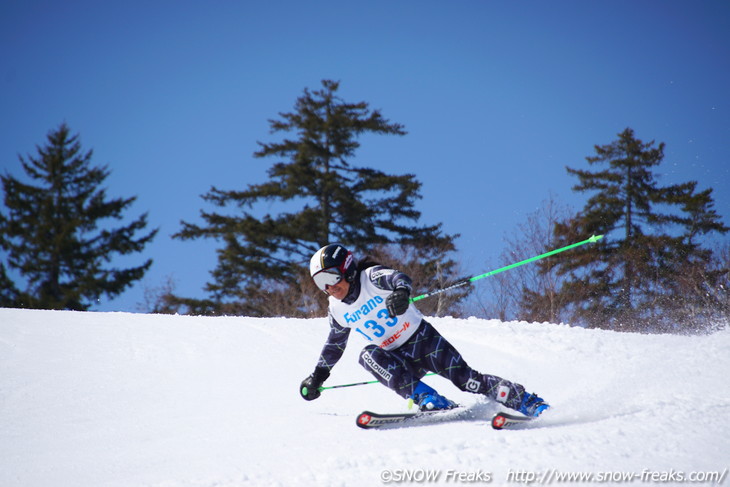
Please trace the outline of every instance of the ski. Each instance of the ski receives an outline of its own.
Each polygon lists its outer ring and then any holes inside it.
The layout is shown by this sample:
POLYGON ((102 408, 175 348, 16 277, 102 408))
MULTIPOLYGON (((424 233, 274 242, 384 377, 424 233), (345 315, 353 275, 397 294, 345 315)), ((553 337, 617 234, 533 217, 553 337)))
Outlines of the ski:
MULTIPOLYGON (((356 421, 357 426, 364 429, 372 429, 384 427, 395 427, 418 419, 444 415, 449 412, 457 410, 464 410, 459 405, 453 408, 429 411, 421 411, 397 413, 387 413, 385 414, 368 411, 364 411, 357 416, 356 421)), ((452 417, 451 415, 443 417, 444 419, 452 417)))
MULTIPOLYGON (((470 412, 468 408, 459 406, 443 410, 404 412, 400 413, 378 413, 370 411, 364 411, 357 416, 356 421, 357 426, 364 429, 391 428, 401 427, 407 424, 429 424, 442 421, 449 421, 475 418, 474 413, 464 414, 470 412)), ((491 426, 497 430, 513 427, 534 421, 537 418, 502 412, 497 412, 491 419, 491 426)))
POLYGON ((537 418, 520 415, 514 415, 503 412, 499 412, 494 415, 491 421, 491 424, 494 429, 499 430, 521 424, 530 422, 537 418))

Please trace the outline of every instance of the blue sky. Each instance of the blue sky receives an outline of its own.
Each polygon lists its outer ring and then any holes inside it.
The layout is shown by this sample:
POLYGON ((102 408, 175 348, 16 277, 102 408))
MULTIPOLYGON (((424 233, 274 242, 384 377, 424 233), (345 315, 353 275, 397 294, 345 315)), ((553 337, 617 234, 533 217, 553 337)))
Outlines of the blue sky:
POLYGON ((406 137, 366 137, 354 163, 397 174, 414 173, 422 183, 421 224, 443 223, 446 233, 459 233, 459 258, 466 273, 473 275, 492 269, 515 229, 551 195, 579 210, 588 196, 573 193, 565 167, 584 168, 595 144, 609 144, 628 126, 640 140, 666 142, 665 161, 658 169, 661 185, 696 180, 701 190, 712 186, 717 209, 730 226, 730 3, 724 0, 680 1, 410 1, 267 1, 130 1, 126 2, 9 0, 0 3, 0 171, 23 177, 17 155, 34 155, 49 131, 65 121, 80 137, 84 149, 94 149, 94 164, 107 164, 112 172, 106 183, 109 197, 139 197, 127 216, 149 212, 150 227, 161 227, 156 240, 128 263, 135 266, 148 256, 155 261, 146 278, 116 300, 99 302, 93 309, 135 311, 143 300, 143 290, 174 279, 177 294, 199 297, 217 260, 213 241, 180 242, 169 237, 180 229, 180 220, 195 222, 205 205, 200 196, 211 188, 236 189, 263 182, 272 160, 252 158, 258 142, 272 142, 267 121, 291 110, 305 88, 318 89, 323 78, 341 81, 339 95, 348 102, 366 101, 390 120, 405 125, 406 137))

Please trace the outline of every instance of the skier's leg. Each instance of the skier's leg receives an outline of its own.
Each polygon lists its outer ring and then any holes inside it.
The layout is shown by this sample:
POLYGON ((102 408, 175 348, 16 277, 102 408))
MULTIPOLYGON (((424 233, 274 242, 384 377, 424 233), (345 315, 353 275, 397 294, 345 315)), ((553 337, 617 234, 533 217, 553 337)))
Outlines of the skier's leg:
POLYGON ((448 379, 461 390, 477 394, 481 394, 512 409, 520 410, 526 393, 524 386, 493 375, 480 373, 469 366, 455 347, 451 344, 435 329, 428 322, 424 321, 421 326, 422 335, 421 339, 422 347, 429 350, 417 364, 425 369, 430 370, 448 379))
POLYGON ((424 371, 412 366, 395 352, 382 349, 375 345, 368 345, 360 352, 359 362, 362 366, 375 376, 377 380, 403 397, 407 398, 411 396, 415 388, 425 373, 424 371))

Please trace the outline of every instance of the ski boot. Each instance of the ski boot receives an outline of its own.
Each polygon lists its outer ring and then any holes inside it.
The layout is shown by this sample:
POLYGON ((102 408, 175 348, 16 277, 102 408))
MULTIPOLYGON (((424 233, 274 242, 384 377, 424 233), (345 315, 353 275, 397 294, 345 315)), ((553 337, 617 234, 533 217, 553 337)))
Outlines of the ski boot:
POLYGON ((531 394, 524 392, 522 398, 521 403, 518 409, 519 412, 529 417, 538 417, 539 415, 550 407, 544 400, 535 394, 531 394))
POLYGON ((413 393, 410 397, 419 407, 420 412, 421 411, 444 410, 453 408, 457 406, 454 402, 437 393, 434 389, 420 381, 416 386, 413 393))

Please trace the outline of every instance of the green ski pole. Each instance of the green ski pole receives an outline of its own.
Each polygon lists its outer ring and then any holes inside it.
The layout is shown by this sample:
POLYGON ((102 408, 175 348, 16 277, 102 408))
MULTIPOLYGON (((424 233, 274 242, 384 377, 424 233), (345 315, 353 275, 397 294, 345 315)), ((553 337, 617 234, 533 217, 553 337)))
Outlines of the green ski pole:
POLYGON ((596 242, 601 239, 604 235, 592 236, 585 240, 529 258, 480 275, 464 279, 444 288, 428 292, 419 296, 411 298, 409 302, 414 302, 460 287, 467 285, 477 280, 487 277, 539 260, 573 248, 587 244, 596 242))
MULTIPOLYGON (((378 383, 378 380, 374 380, 372 381, 367 381, 348 384, 344 384, 331 386, 320 386, 317 390, 322 391, 330 389, 334 389, 350 387, 371 384, 378 383)), ((308 388, 304 387, 302 389, 302 395, 306 396, 308 392, 308 388)), ((429 373, 425 375, 427 376, 435 375, 435 373, 429 373)))
MULTIPOLYGON (((576 247, 590 243, 594 243, 603 238, 603 235, 593 236, 587 239, 558 249, 553 250, 531 258, 476 276, 464 279, 442 289, 435 290, 410 299, 410 302, 415 302, 428 297, 460 287, 467 285, 477 280, 481 279, 539 260, 576 247)), ((376 383, 380 382, 375 380, 369 381, 331 386, 321 386, 317 389, 320 391, 331 389, 343 388, 376 383)), ((305 386, 301 392, 306 397, 308 390, 305 386)), ((434 373, 428 373, 427 375, 434 375, 434 373)))

